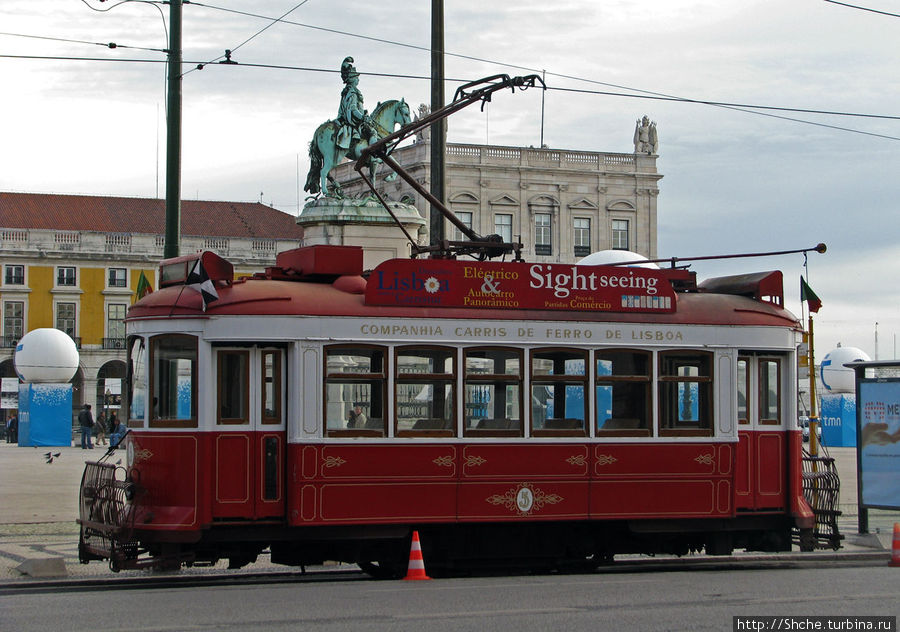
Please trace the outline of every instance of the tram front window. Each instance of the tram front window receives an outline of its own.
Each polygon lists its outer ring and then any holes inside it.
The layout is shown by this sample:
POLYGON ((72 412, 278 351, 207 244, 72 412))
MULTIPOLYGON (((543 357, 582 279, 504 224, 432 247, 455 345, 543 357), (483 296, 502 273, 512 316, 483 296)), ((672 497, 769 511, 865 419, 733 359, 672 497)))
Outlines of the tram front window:
POLYGON ((780 425, 780 365, 777 359, 760 358, 759 363, 759 419, 761 424, 770 425, 780 425))
POLYGON ((146 347, 143 338, 135 337, 129 340, 129 348, 127 378, 127 398, 128 422, 130 427, 142 427, 145 422, 146 415, 147 391, 146 347))
POLYGON ((386 436, 385 418, 386 373, 384 348, 373 346, 335 346, 325 347, 325 427, 327 436, 363 435, 368 436, 386 436))
POLYGON ((262 387, 261 392, 262 424, 277 424, 281 423, 282 416, 281 412, 282 402, 281 386, 282 382, 281 351, 262 351, 262 387))
POLYGON ((197 424, 196 392, 197 388, 197 338, 187 335, 167 335, 151 338, 151 390, 153 397, 150 413, 150 425, 160 427, 186 426, 195 428, 197 424))
POLYGON ((217 419, 219 424, 244 424, 249 423, 249 353, 245 350, 221 350, 217 352, 218 390, 218 402, 217 419))
POLYGON ((749 382, 749 373, 748 371, 749 359, 742 357, 738 359, 737 368, 737 394, 738 416, 738 423, 741 425, 748 425, 750 421, 748 404, 749 382))

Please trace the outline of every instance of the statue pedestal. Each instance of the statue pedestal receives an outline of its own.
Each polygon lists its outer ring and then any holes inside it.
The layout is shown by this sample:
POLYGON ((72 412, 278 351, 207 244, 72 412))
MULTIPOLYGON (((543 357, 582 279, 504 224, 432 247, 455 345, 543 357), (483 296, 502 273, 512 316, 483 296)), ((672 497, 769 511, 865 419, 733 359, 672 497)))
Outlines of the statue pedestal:
MULTIPOLYGON (((376 198, 372 197, 350 199, 344 198, 321 197, 306 203, 296 223, 304 228, 303 246, 323 244, 361 246, 364 251, 364 269, 371 269, 387 259, 410 257, 410 243, 397 224, 376 198)), ((419 244, 426 244, 427 234, 426 223, 414 206, 398 202, 389 202, 391 210, 412 238, 419 244)))

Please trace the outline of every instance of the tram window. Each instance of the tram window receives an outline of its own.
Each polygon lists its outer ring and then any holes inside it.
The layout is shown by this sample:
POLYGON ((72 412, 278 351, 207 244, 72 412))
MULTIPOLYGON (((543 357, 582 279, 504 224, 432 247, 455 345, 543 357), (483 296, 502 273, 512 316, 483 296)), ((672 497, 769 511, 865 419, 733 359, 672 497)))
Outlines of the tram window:
POLYGON ((153 397, 150 413, 150 427, 197 427, 197 339, 193 336, 177 334, 158 336, 151 339, 151 392, 153 397))
POLYGON ((385 415, 386 376, 385 371, 385 348, 372 346, 335 346, 325 347, 325 427, 327 436, 386 436, 385 415))
POLYGON ((759 424, 776 425, 780 424, 780 362, 776 359, 761 358, 758 363, 759 379, 759 424))
POLYGON ((502 348, 472 348, 464 350, 465 379, 464 384, 465 436, 522 436, 521 410, 522 386, 522 354, 521 350, 502 348))
POLYGON ((217 423, 222 424, 249 424, 249 352, 245 350, 217 350, 217 423))
POLYGON ((739 425, 747 425, 750 423, 748 398, 749 390, 749 382, 748 359, 743 357, 739 357, 737 365, 737 393, 738 421, 739 425))
POLYGON ((396 404, 395 422, 397 435, 427 435, 456 436, 456 418, 454 413, 456 349, 433 347, 401 347, 396 352, 395 400, 396 404))
POLYGON ((567 349, 543 349, 533 351, 531 357, 531 415, 532 433, 536 436, 586 436, 585 414, 586 408, 585 395, 587 391, 586 376, 586 352, 567 349))
POLYGON ((645 351, 633 350, 600 350, 595 353, 597 430, 599 436, 650 436, 650 414, 651 354, 645 351))
POLYGON ((272 350, 263 350, 262 355, 262 381, 261 388, 262 398, 261 407, 262 411, 261 418, 263 424, 280 424, 282 419, 282 396, 281 392, 282 376, 282 356, 280 351, 272 350))
POLYGON ((678 352, 660 352, 659 400, 660 412, 660 435, 711 435, 713 427, 712 386, 712 354, 703 352, 678 352))
POLYGON ((144 338, 134 337, 129 340, 126 386, 128 401, 126 405, 129 412, 127 423, 129 427, 143 427, 146 419, 147 387, 147 369, 146 364, 147 358, 144 338))

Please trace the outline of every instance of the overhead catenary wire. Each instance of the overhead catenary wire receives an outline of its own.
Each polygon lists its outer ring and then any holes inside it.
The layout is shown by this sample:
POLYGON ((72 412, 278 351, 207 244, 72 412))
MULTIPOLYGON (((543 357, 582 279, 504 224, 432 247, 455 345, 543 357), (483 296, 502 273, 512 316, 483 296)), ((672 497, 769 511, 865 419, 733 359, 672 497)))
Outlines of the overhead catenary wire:
MULTIPOLYGON (((93 6, 85 0, 81 0, 87 7, 94 11, 99 12, 107 12, 121 5, 134 2, 138 3, 149 4, 158 4, 160 3, 152 0, 122 0, 104 9, 98 8, 93 6)), ((102 2, 105 0, 99 0, 102 2)))
POLYGON ((900 17, 900 14, 893 13, 874 9, 862 6, 836 1, 838 0, 823 0, 826 2, 833 4, 844 6, 850 8, 882 15, 893 17, 900 17))
MULTIPOLYGON (((636 95, 610 92, 548 86, 547 90, 601 95, 608 96, 691 103, 737 109, 766 110, 892 120, 900 120, 900 115, 886 115, 802 108, 735 103, 683 97, 589 79, 572 75, 550 72, 519 65, 445 51, 445 55, 547 75, 641 93, 636 95)), ((184 4, 251 17, 268 21, 267 25, 239 44, 228 50, 234 52, 274 25, 280 23, 393 45, 410 48, 430 53, 430 48, 377 37, 362 35, 346 31, 312 25, 285 19, 291 13, 310 0, 303 0, 278 17, 274 17, 188 0, 184 0, 184 4)), ((248 67, 325 72, 330 72, 325 69, 281 65, 243 63, 239 65, 248 67)), ((394 78, 417 79, 431 79, 423 76, 390 73, 365 72, 360 75, 394 78)), ((222 59, 225 55, 221 55, 210 62, 184 62, 200 67, 222 59)), ((156 5, 152 0, 123 0, 111 8, 127 2, 139 2, 156 5)), ((824 1, 860 9, 866 8, 830 0, 824 1)), ((468 82, 472 79, 456 79, 446 78, 450 82, 468 82)), ((787 118, 793 122, 817 124, 813 122, 787 118)), ((168 52, 164 49, 142 49, 153 51, 168 52)), ((76 40, 62 40, 83 43, 95 43, 76 40)), ((847 128, 835 128, 844 131, 857 131, 847 128)), ((18 35, 9 33, 0 33, 0 35, 18 35)), ((86 0, 81 1, 90 6, 86 0)))
MULTIPOLYGON (((580 77, 579 76, 553 72, 521 65, 445 51, 446 56, 492 64, 539 74, 606 86, 653 96, 661 100, 676 100, 708 105, 732 107, 741 107, 799 112, 875 118, 895 119, 900 120, 900 116, 863 114, 821 110, 731 103, 709 100, 693 99, 580 77)), ((430 48, 383 38, 363 35, 346 31, 286 20, 262 15, 198 2, 190 2, 191 5, 261 19, 270 20, 296 26, 387 44, 414 49, 430 53, 430 48)), ((363 75, 396 77, 408 77, 404 75, 380 75, 376 73, 359 73, 363 75)), ((555 88, 548 87, 547 90, 565 90, 575 92, 582 91, 577 89, 555 88)), ((630 96, 614 93, 597 92, 595 93, 613 96, 630 96)), ((454 81, 471 81, 459 79, 454 81)))
MULTIPOLYGON (((577 92, 602 96, 656 100, 715 106, 797 123, 896 141, 900 141, 900 136, 895 136, 780 115, 756 110, 776 110, 785 112, 812 113, 835 116, 861 117, 870 119, 893 120, 900 120, 900 116, 845 112, 746 104, 740 104, 649 94, 645 95, 553 87, 547 87, 547 91, 577 92)), ((58 56, 16 55, 0 54, 0 58, 24 59, 143 63, 157 64, 166 63, 166 60, 58 56)), ((224 64, 231 68, 256 68, 337 74, 339 70, 321 68, 270 64, 246 63, 224 64)), ((361 76, 429 81, 428 76, 394 73, 360 72, 361 76)), ((472 79, 446 78, 447 82, 468 83, 472 79)), ((183 65, 204 65, 209 62, 192 61, 184 60, 183 65)))
MULTIPOLYGON (((617 92, 548 86, 545 90, 605 96, 675 102, 726 107, 735 109, 744 108, 751 110, 771 110, 775 111, 887 120, 900 120, 900 115, 879 114, 805 108, 800 108, 719 101, 655 94, 632 94, 617 92)), ((108 58, 65 56, 20 55, 0 54, 0 58, 48 60, 95 61, 141 63, 165 63, 165 60, 108 58)), ((248 68, 256 68, 338 74, 339 70, 315 67, 241 62, 227 65, 248 68)), ((359 76, 430 81, 430 76, 399 73, 359 72, 359 76)), ((457 83, 469 83, 473 79, 447 77, 446 81, 457 83)), ((205 65, 212 62, 184 60, 182 65, 205 65)), ((787 119, 799 122, 809 122, 798 119, 787 119)), ((848 131, 855 131, 847 128, 838 128, 848 131)))
POLYGON ((0 36, 5 36, 52 41, 67 43, 74 43, 100 46, 111 49, 124 49, 137 50, 166 53, 167 49, 144 47, 121 44, 114 42, 97 42, 86 40, 82 40, 45 36, 18 33, 0 32, 0 36))
MULTIPOLYGON (((610 96, 638 98, 642 96, 648 99, 678 101, 712 106, 809 125, 892 140, 900 140, 900 137, 877 133, 758 111, 764 109, 788 112, 810 113, 892 120, 900 120, 900 116, 863 114, 845 112, 821 111, 805 108, 791 108, 772 106, 759 106, 693 99, 593 80, 566 74, 550 72, 529 67, 445 51, 446 56, 492 64, 534 73, 590 83, 640 93, 635 95, 600 92, 595 93, 610 96)), ((277 20, 286 24, 382 43, 418 50, 430 53, 430 48, 382 38, 362 35, 345 31, 317 26, 278 18, 277 20)), ((274 19, 268 16, 192 1, 190 5, 268 20, 274 19)), ((360 73, 372 76, 393 76, 374 73, 360 73)), ((564 88, 546 88, 550 90, 567 90, 564 88)))
MULTIPOLYGON (((900 140, 899 137, 764 112, 760 110, 888 120, 900 120, 900 116, 803 108, 735 103, 683 97, 604 82, 566 74, 543 71, 550 76, 626 90, 637 94, 559 87, 550 87, 546 90, 623 98, 637 98, 713 106, 809 125, 892 140, 900 140)), ((308 1, 303 0, 279 17, 272 17, 189 0, 184 0, 184 4, 266 20, 270 23, 229 51, 235 51, 272 26, 280 23, 429 52, 429 48, 382 38, 362 35, 336 29, 326 28, 285 19, 285 17, 308 1)), ((314 72, 338 72, 326 69, 272 64, 230 63, 223 65, 314 72)), ((445 52, 449 56, 523 70, 538 72, 529 67, 471 56, 445 52)), ((69 59, 81 61, 110 61, 102 58, 70 58, 62 56, 21 56, 0 54, 0 58, 47 59, 69 59)), ((366 72, 360 74, 370 76, 422 80, 430 80, 430 77, 403 74, 366 72)), ((197 67, 184 73, 185 75, 221 59, 224 55, 209 62, 183 62, 197 67)), ((150 0, 124 0, 106 10, 130 1, 154 5, 158 4, 150 0)), ((471 79, 458 79, 446 78, 450 82, 467 82, 471 79)), ((116 59, 125 62, 149 62, 153 60, 128 60, 116 59)), ((94 42, 68 40, 77 43, 98 44, 94 42)), ((168 52, 163 49, 145 49, 155 51, 168 52)), ((7 33, 0 33, 0 35, 18 35, 7 33)))
POLYGON ((310 0, 303 0, 277 18, 273 18, 267 25, 236 46, 226 50, 226 54, 221 55, 206 64, 199 64, 194 68, 182 74, 182 77, 196 70, 202 70, 208 64, 217 62, 224 57, 228 57, 228 63, 234 63, 230 61, 230 54, 236 51, 252 40, 271 27, 280 22, 288 15, 308 2, 310 0))

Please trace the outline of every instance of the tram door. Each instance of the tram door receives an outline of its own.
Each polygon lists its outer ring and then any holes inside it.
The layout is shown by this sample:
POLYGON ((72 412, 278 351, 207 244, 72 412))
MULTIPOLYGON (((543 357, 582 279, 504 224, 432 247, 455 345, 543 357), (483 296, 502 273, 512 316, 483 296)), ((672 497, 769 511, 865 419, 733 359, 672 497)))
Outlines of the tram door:
POLYGON ((785 357, 772 355, 743 354, 738 357, 737 375, 738 379, 738 428, 739 442, 735 484, 737 510, 767 511, 784 509, 787 497, 787 480, 786 463, 787 437, 785 426, 783 396, 786 391, 783 387, 785 357))
POLYGON ((215 348, 216 386, 216 432, 212 448, 215 473, 215 484, 212 491, 213 518, 277 519, 285 516, 285 499, 284 482, 286 439, 283 390, 285 361, 283 348, 215 348))

